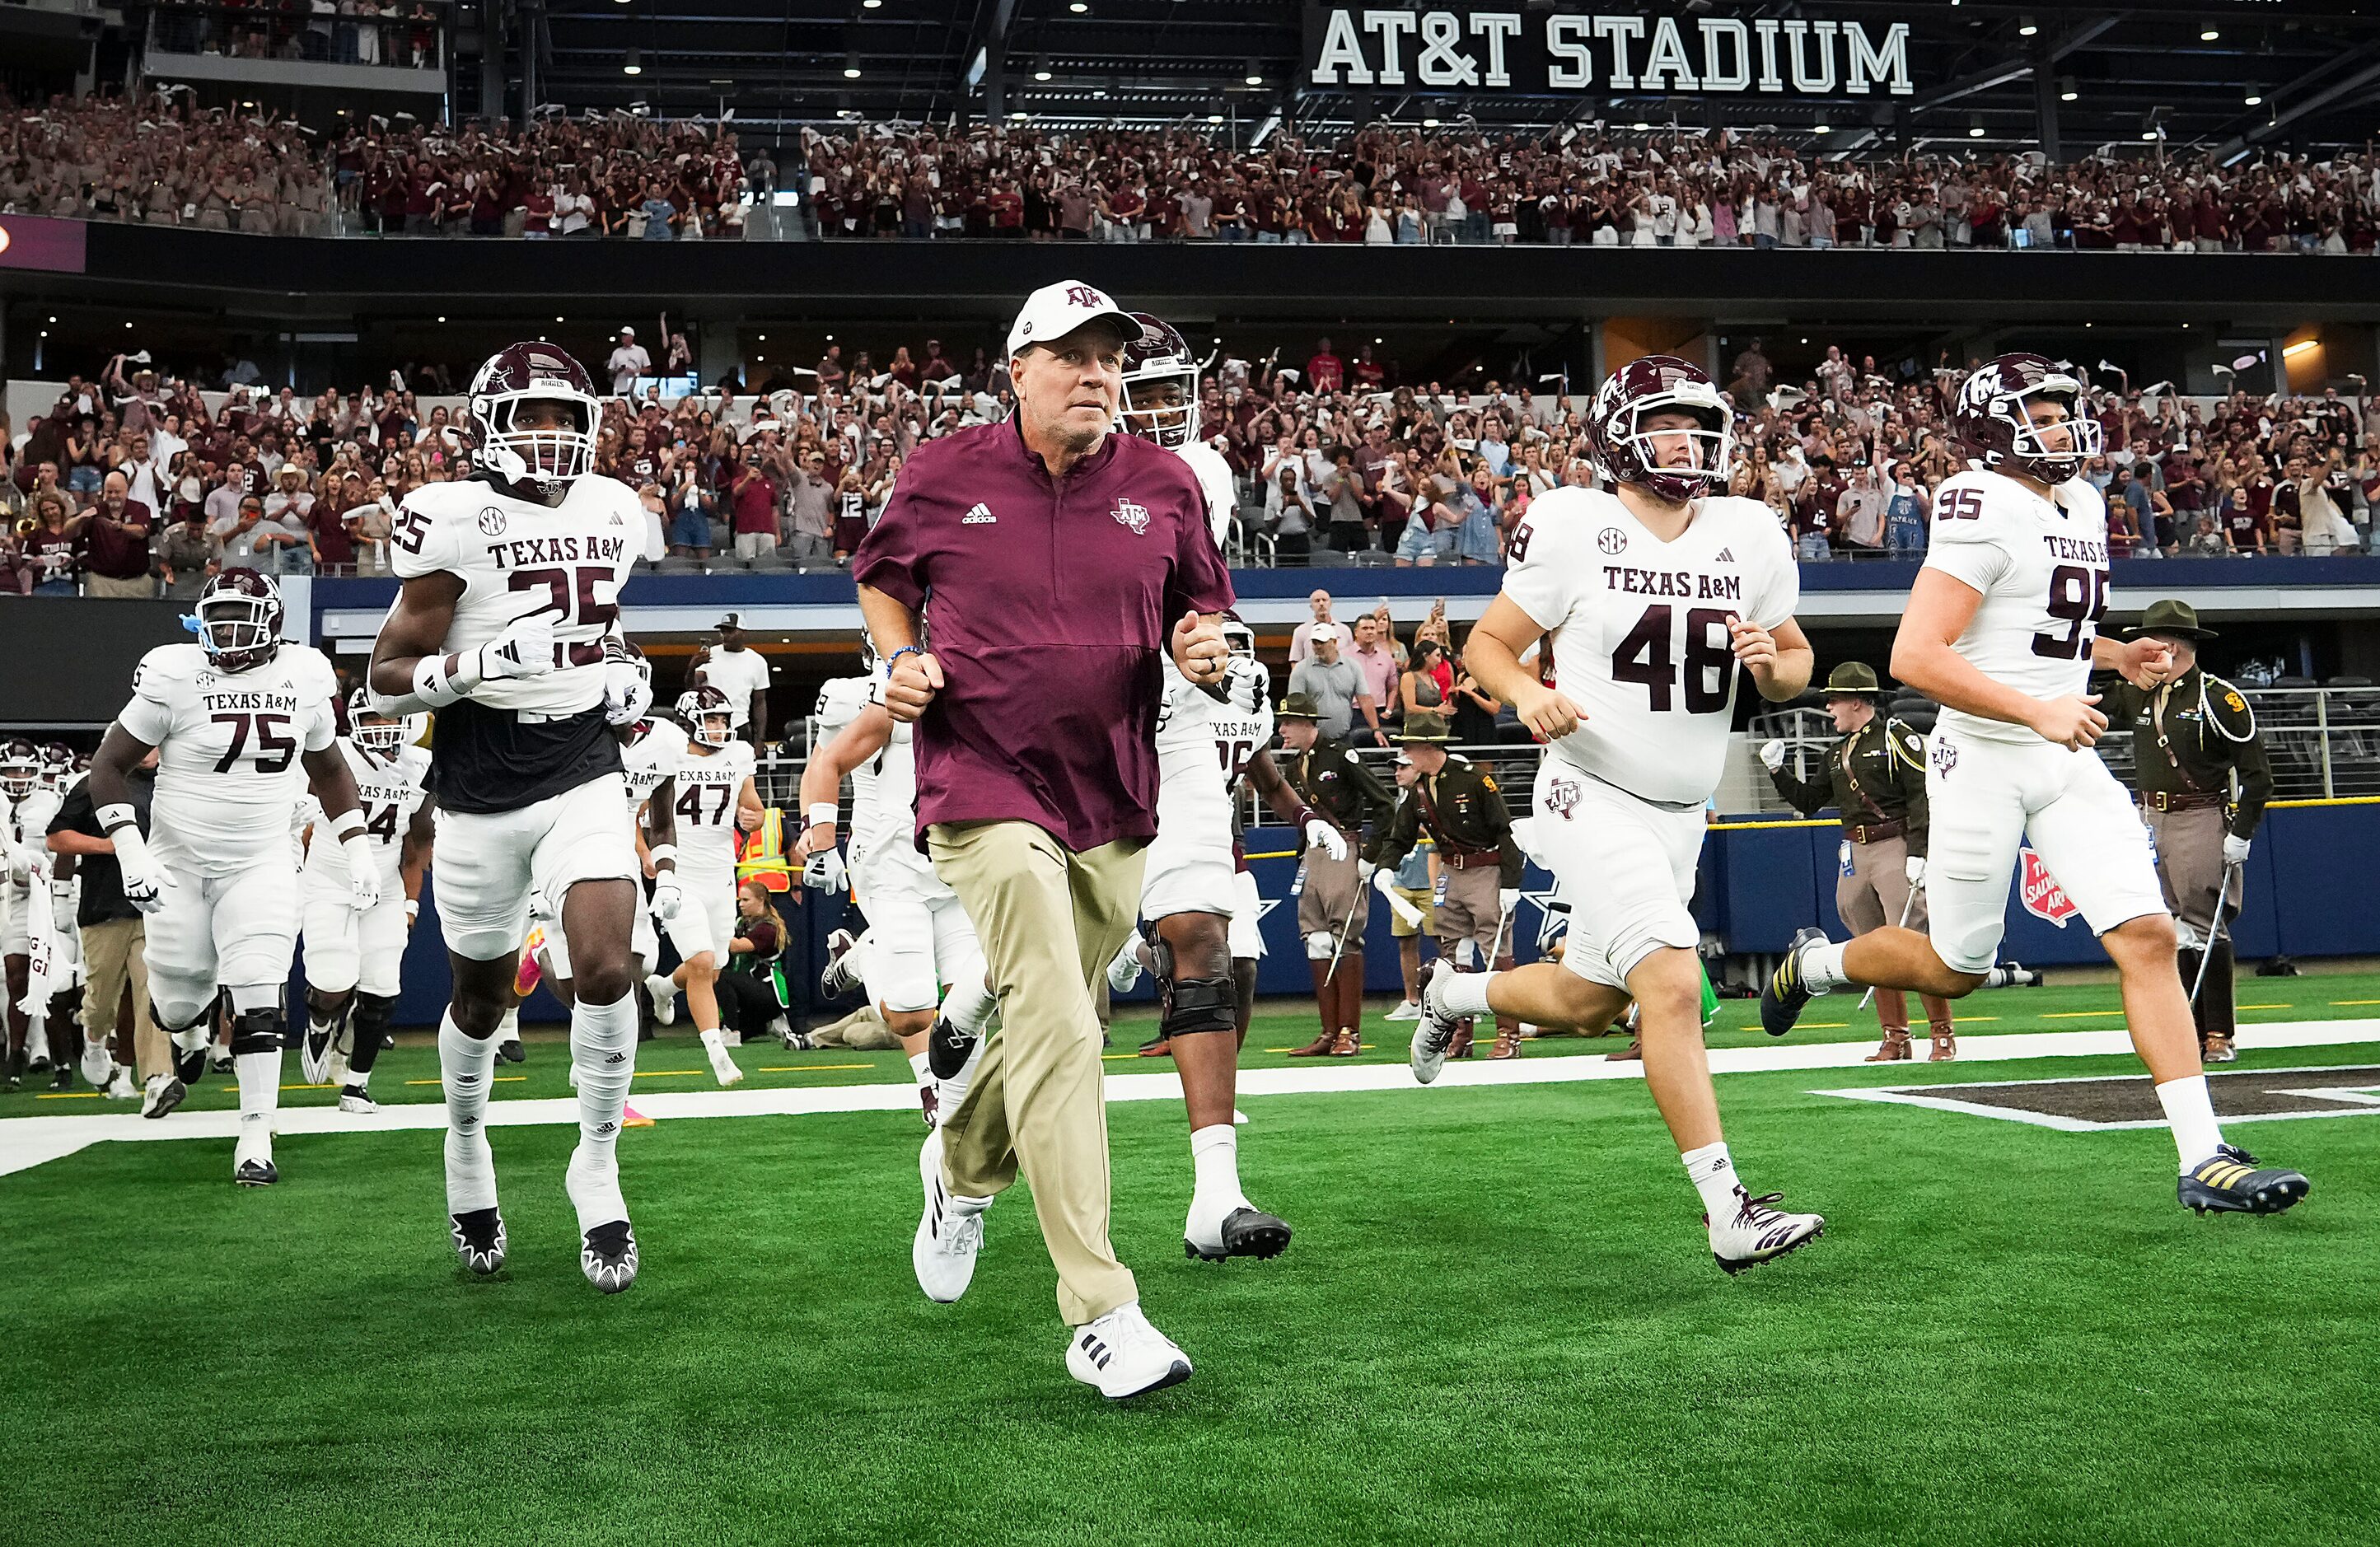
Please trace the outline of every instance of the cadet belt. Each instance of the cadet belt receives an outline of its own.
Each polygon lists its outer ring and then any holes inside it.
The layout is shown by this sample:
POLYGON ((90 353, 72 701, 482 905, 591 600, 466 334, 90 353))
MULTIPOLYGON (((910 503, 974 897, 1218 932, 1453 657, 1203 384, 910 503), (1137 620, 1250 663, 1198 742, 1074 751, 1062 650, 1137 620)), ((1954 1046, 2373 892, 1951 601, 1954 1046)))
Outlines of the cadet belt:
POLYGON ((1457 870, 1501 864, 1501 851, 1451 852, 1442 849, 1439 852, 1441 863, 1457 870))
POLYGON ((2211 792, 2171 793, 2164 792, 2147 792, 2140 794, 2138 804, 2160 812, 2169 812, 2219 806, 2224 804, 2224 796, 2211 792))
POLYGON ((1852 842, 1865 844, 1903 836, 1907 828, 1901 819, 1872 824, 1844 824, 1844 831, 1852 842))

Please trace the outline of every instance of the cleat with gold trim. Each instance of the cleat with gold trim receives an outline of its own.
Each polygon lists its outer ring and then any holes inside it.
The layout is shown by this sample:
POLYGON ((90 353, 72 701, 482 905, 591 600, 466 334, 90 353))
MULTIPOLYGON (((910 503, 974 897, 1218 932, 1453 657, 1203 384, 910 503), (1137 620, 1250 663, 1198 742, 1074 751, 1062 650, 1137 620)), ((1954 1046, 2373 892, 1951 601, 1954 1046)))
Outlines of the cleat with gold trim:
POLYGON ((1771 1036, 1783 1036, 1791 1031, 1811 998, 1822 991, 1810 987, 1803 963, 1807 950, 1828 944, 1827 935, 1815 928, 1804 928, 1794 935, 1786 953, 1764 986, 1760 1001, 1760 1013, 1763 1029, 1771 1036))
POLYGON ((2233 1145, 2219 1145, 2215 1154, 2178 1177, 2178 1202, 2203 1215, 2210 1212, 2241 1212, 2261 1215, 2284 1213, 2310 1192, 2310 1180, 2300 1172, 2279 1167, 2258 1168, 2255 1156, 2233 1145))

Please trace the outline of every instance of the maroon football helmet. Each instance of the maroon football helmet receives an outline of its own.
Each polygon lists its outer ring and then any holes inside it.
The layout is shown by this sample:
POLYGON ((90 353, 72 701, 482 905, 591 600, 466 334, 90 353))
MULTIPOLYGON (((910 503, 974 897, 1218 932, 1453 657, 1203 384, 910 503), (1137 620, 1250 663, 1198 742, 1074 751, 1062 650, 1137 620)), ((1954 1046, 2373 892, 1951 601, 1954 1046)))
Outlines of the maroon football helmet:
POLYGON ((1729 473, 1732 448, 1730 405, 1705 370, 1676 356, 1650 355, 1633 360, 1607 377, 1597 393, 1588 421, 1597 467, 1612 482, 1638 484, 1664 501, 1682 502, 1704 495, 1729 473), (1688 436, 1697 450, 1699 461, 1694 467, 1661 467, 1653 436, 1688 436), (1649 431, 1643 428, 1645 419, 1664 413, 1691 415, 1696 428, 1649 431))
POLYGON ((733 708, 727 694, 705 683, 683 692, 676 702, 677 716, 686 725, 693 741, 701 745, 713 748, 725 747, 733 739, 733 708))
POLYGON ((267 663, 278 654, 284 620, 284 604, 273 579, 250 568, 225 569, 207 582, 196 603, 192 624, 214 669, 226 673, 241 672, 267 663))
POLYGON ((1127 314, 1142 328, 1140 337, 1125 344, 1121 416, 1125 431, 1172 450, 1196 441, 1199 429, 1199 367, 1185 340, 1172 325, 1146 311, 1127 314))
POLYGON ((22 800, 37 787, 42 777, 42 766, 40 755, 29 741, 14 740, 0 748, 0 792, 12 801, 22 800))
POLYGON ((479 464, 507 482, 532 484, 548 499, 590 471, 602 407, 587 370, 567 352, 544 343, 517 343, 489 357, 475 376, 469 393, 468 420, 479 464), (565 427, 528 428, 516 423, 521 405, 534 401, 562 403, 567 409, 565 427))
POLYGON ((2075 477, 2088 459, 2100 453, 2103 442, 2100 424, 2084 411, 2081 382, 2056 362, 2035 353, 2005 353, 1980 366, 1962 384, 1949 410, 1953 433, 1963 453, 1985 470, 2021 473, 2050 485, 2075 477), (2061 403, 2067 417, 2057 425, 2035 425, 2030 406, 2034 399, 2061 403), (2053 451, 2045 444, 2047 432, 2060 425, 2066 429, 2067 449, 2053 451))

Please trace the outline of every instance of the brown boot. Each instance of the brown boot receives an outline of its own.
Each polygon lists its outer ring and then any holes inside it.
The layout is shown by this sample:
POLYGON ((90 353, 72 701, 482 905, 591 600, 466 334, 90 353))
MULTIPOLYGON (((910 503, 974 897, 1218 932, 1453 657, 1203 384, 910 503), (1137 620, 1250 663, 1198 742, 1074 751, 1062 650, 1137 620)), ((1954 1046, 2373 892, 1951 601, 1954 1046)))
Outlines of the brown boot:
POLYGON ((1333 1057, 1354 1057, 1361 1053, 1362 1045, 1357 1032, 1351 1027, 1339 1031, 1330 1051, 1333 1057))
POLYGON ((1954 1061, 1957 1057, 1957 1040, 1955 1033, 1948 1030, 1937 1029, 1931 1034, 1931 1048, 1928 1061, 1954 1061))
POLYGON ((1607 1055, 1607 1062, 1642 1061, 1641 1037, 1632 1036, 1627 1045, 1621 1051, 1607 1055))
POLYGON ((1500 1023, 1489 1058, 1495 1060, 1517 1058, 1520 1055, 1520 1033, 1517 1023, 1500 1023))
POLYGON ((1868 1062, 1905 1061, 1913 1058, 1912 1041, 1908 1030, 1887 1028, 1881 1045, 1876 1052, 1868 1056, 1864 1061, 1868 1062))
POLYGON ((1467 1059, 1474 1055, 1473 1022, 1467 1019, 1459 1023, 1451 1039, 1446 1057, 1450 1059, 1467 1059))
POLYGON ((1312 1043, 1290 1052, 1288 1057, 1304 1058, 1326 1056, 1333 1051, 1338 1040, 1338 1034, 1327 1028, 1312 1043))

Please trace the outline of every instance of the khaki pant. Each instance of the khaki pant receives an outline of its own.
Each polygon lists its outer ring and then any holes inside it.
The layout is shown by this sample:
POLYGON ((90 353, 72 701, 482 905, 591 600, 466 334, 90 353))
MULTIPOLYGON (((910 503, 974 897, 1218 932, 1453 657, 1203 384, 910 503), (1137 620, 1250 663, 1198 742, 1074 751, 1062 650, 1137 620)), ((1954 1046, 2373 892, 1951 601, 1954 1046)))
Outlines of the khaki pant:
POLYGON ((80 927, 79 936, 86 981, 82 1014, 87 1035, 102 1041, 111 1041, 118 1022, 118 1010, 128 985, 132 997, 135 1059, 141 1078, 173 1071, 174 1058, 168 1037, 155 1024, 150 1011, 143 919, 112 919, 80 927))
POLYGON ((1318 933, 1331 936, 1331 949, 1338 948, 1342 928, 1347 950, 1360 952, 1368 925, 1371 888, 1363 883, 1358 869, 1359 833, 1351 838, 1347 858, 1335 861, 1319 849, 1309 849, 1305 856, 1297 914, 1298 928, 1302 937, 1318 933))
POLYGON ((928 835, 935 872, 952 888, 978 929, 1003 1024, 986 1045, 976 1078, 958 1110, 941 1115, 945 1184, 959 1196, 989 1197, 1009 1187, 1021 1167, 1031 1185, 1038 1221, 1059 1277, 1058 1300, 1064 1321, 1078 1326, 1138 1298, 1134 1276, 1116 1258, 1110 1243, 1111 1182, 1099 1025, 1092 988, 1130 932, 1142 886, 1146 840, 1119 840, 1076 854, 1038 826, 1021 821, 933 825, 928 835))
POLYGON ((1852 935, 1861 936, 1888 925, 1901 925, 1923 933, 1928 925, 1923 891, 1912 901, 1906 869, 1908 850, 1905 839, 1896 836, 1862 843, 1844 839, 1851 856, 1851 874, 1838 874, 1837 899, 1839 913, 1852 935))
POLYGON ((84 576, 85 596, 92 598, 150 598, 157 596, 157 582, 147 575, 128 578, 119 578, 89 574, 84 576))
POLYGON ((1482 957, 1482 967, 1491 967, 1512 953, 1512 920, 1503 916, 1500 896, 1501 869, 1491 864, 1460 868, 1449 865, 1445 871, 1445 898, 1434 910, 1434 920, 1441 954, 1451 961, 1460 960, 1456 952, 1457 942, 1467 939, 1475 942, 1482 957))
MULTIPOLYGON (((2143 805, 2141 812, 2154 840, 2160 882, 2168 909, 2203 940, 2212 936, 2217 889, 2224 885, 2223 840, 2228 829, 2224 812, 2218 804, 2162 812, 2143 805)), ((2227 919, 2238 913, 2244 897, 2244 873, 2233 873, 2223 900, 2227 919)))

